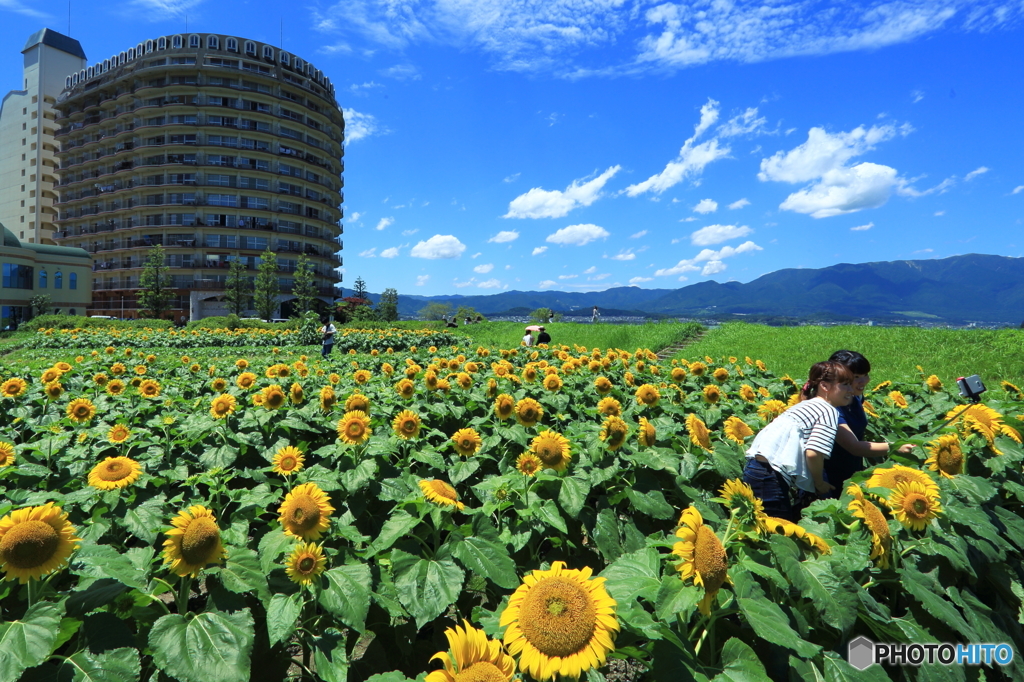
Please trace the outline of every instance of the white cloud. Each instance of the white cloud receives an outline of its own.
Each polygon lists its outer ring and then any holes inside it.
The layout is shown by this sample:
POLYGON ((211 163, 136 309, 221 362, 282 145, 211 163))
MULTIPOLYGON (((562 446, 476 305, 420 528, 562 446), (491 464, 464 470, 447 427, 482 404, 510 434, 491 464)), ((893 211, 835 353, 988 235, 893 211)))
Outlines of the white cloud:
POLYGON ((544 280, 537 285, 541 288, 547 288, 553 286, 554 286, 558 283, 552 280, 544 280))
POLYGON ((646 282, 653 281, 653 278, 649 277, 644 277, 638 276, 630 279, 628 284, 634 285, 646 282))
POLYGON ((398 64, 380 71, 381 75, 401 81, 410 80, 420 80, 421 76, 417 67, 411 64, 398 64))
POLYGON ((392 247, 382 251, 380 254, 380 257, 385 258, 396 258, 399 254, 400 247, 392 247))
POLYGON ((441 235, 437 234, 425 241, 421 241, 414 246, 409 254, 413 257, 431 259, 445 259, 458 258, 467 248, 454 235, 441 235))
POLYGON ((374 228, 379 231, 385 229, 395 222, 393 217, 385 217, 380 220, 374 228))
POLYGON ((360 252, 359 257, 370 258, 376 257, 376 247, 371 248, 360 252))
POLYGON ((418 275, 416 279, 416 286, 423 286, 430 280, 430 275, 418 275))
POLYGON ((706 263, 701 272, 701 276, 708 276, 719 273, 725 270, 727 267, 722 261, 714 260, 706 263))
POLYGON ((471 256, 471 259, 475 259, 483 254, 481 253, 483 252, 477 252, 471 256))
POLYGON ((940 217, 944 215, 945 215, 946 211, 944 210, 939 210, 941 211, 936 211, 933 215, 936 217, 940 217))
POLYGON ((353 109, 345 108, 343 111, 345 123, 345 143, 350 144, 362 139, 375 135, 384 135, 390 132, 386 127, 379 123, 375 116, 359 112, 353 109))
POLYGON ((592 274, 596 272, 597 270, 596 266, 591 266, 591 267, 583 271, 583 274, 592 274))
POLYGON ((404 236, 410 236, 418 232, 418 228, 414 229, 403 230, 401 234, 404 236))
POLYGON ((865 231, 869 230, 874 227, 874 222, 869 222, 869 223, 862 225, 849 228, 852 231, 865 231))
POLYGON ((519 236, 519 232, 515 231, 501 231, 487 241, 489 242, 498 243, 507 243, 516 240, 519 236))
POLYGON ((695 129, 693 136, 686 140, 675 160, 669 162, 661 172, 640 183, 631 185, 624 190, 628 196, 635 197, 650 191, 660 194, 689 177, 700 175, 708 164, 729 154, 731 150, 728 146, 719 147, 717 137, 695 146, 696 140, 719 118, 718 102, 710 98, 701 109, 701 118, 695 129))
POLYGON ((568 280, 573 279, 578 277, 578 275, 576 274, 572 274, 570 275, 559 275, 558 278, 560 280, 568 280))
POLYGON ((733 117, 728 121, 717 129, 718 134, 722 137, 728 137, 763 133, 767 122, 765 117, 758 117, 758 109, 752 106, 742 113, 733 117))
MULTIPOLYGON (((17 0, 0 0, 0 9, 6 10, 36 19, 44 20, 48 20, 52 19, 51 15, 45 13, 25 6, 17 0)), ((183 4, 183 3, 165 2, 161 2, 157 5, 162 5, 183 4)), ((184 3, 190 5, 197 4, 200 0, 195 0, 194 2, 184 3)), ((145 7, 149 4, 143 0, 139 4, 145 7)))
POLYGON ((621 251, 617 254, 608 258, 619 261, 631 261, 635 259, 637 255, 630 249, 624 250, 626 251, 621 251))
POLYGON ((521 173, 517 172, 504 178, 502 182, 508 183, 512 183, 520 177, 521 173))
POLYGON ((707 246, 747 236, 754 231, 747 226, 725 225, 720 225, 716 224, 705 227, 695 231, 690 235, 691 243, 697 246, 707 246))
POLYGON ((549 247, 545 246, 540 246, 534 248, 531 255, 535 256, 543 253, 547 251, 549 247))
POLYGON ((737 210, 749 205, 751 202, 745 198, 742 198, 728 205, 729 210, 737 210))
POLYGON ((562 218, 575 208, 592 205, 601 195, 601 191, 606 183, 622 168, 617 165, 609 168, 603 173, 585 183, 580 179, 575 180, 563 191, 534 188, 512 200, 509 205, 509 211, 502 217, 509 218, 562 218))
POLYGON ((476 285, 478 288, 487 289, 502 288, 502 283, 497 279, 488 279, 490 280, 483 281, 476 285))
POLYGON ((679 261, 674 267, 656 270, 655 276, 671 276, 701 270, 696 263, 705 263, 704 270, 710 269, 715 271, 708 274, 713 274, 722 270, 714 270, 720 266, 722 260, 743 253, 764 250, 752 241, 747 241, 736 247, 726 246, 719 250, 704 249, 693 258, 679 261), (719 265, 710 265, 717 261, 719 265))
POLYGON ((605 279, 610 276, 610 273, 603 273, 601 274, 597 274, 593 276, 588 278, 588 281, 600 281, 605 279))
POLYGON ((452 282, 455 288, 464 288, 473 285, 476 281, 475 277, 468 280, 460 282, 456 280, 452 282))
POLYGON ((373 81, 369 81, 361 84, 354 84, 350 85, 349 90, 351 93, 357 96, 366 96, 370 90, 383 87, 382 85, 373 81))
POLYGON ((692 216, 688 216, 690 217, 683 218, 678 221, 681 222, 694 222, 700 219, 697 219, 699 218, 692 216))
POLYGON ((924 99, 925 95, 924 91, 918 90, 911 91, 912 103, 916 103, 924 99))
POLYGON ((358 212, 353 212, 350 217, 349 220, 354 223, 354 222, 358 221, 363 214, 364 213, 358 212))
POLYGON ((912 254, 917 255, 915 254, 920 254, 933 253, 933 249, 927 248, 928 249, 924 249, 913 251, 912 254))
POLYGON ((990 169, 986 167, 982 166, 970 172, 965 175, 964 180, 968 182, 981 175, 988 172, 990 169))
POLYGON ((593 224, 579 224, 565 227, 558 230, 546 238, 547 242, 564 245, 569 245, 582 246, 595 240, 607 238, 611 234, 603 228, 593 224))
POLYGON ((718 203, 711 199, 704 199, 691 209, 695 212, 700 213, 705 215, 717 211, 718 203))
POLYGON ((647 234, 649 232, 646 230, 642 230, 638 232, 631 235, 630 236, 631 239, 636 239, 641 238, 647 234))
POLYGON ((692 264, 692 262, 687 260, 683 260, 676 265, 670 268, 660 269, 656 270, 654 274, 657 276, 667 276, 676 275, 688 272, 700 271, 700 268, 692 264))
POLYGON ((482 264, 473 268, 474 272, 481 274, 485 274, 491 272, 495 266, 492 264, 482 264))
POLYGON ((1012 190, 1011 194, 1015 195, 1023 191, 1024 191, 1024 185, 1021 185, 1016 187, 1012 190))

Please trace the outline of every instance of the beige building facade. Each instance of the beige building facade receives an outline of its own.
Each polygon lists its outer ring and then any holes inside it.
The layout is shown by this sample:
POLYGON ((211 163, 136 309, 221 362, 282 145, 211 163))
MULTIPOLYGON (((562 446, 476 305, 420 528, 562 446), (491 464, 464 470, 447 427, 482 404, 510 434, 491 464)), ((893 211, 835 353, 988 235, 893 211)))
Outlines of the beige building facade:
POLYGON ((0 284, 0 330, 6 330, 32 318, 31 299, 41 295, 48 295, 55 312, 83 316, 91 302, 92 278, 92 257, 82 249, 45 244, 21 242, 12 231, 1 225, 2 239, 0 243, 0 270, 2 277, 0 284))
POLYGON ((64 87, 67 74, 78 71, 86 65, 85 53, 78 41, 50 29, 42 29, 29 37, 24 49, 22 89, 9 92, 0 105, 0 222, 15 234, 19 241, 31 244, 54 244, 52 237, 55 228, 58 174, 55 135, 56 129, 54 103, 64 87))

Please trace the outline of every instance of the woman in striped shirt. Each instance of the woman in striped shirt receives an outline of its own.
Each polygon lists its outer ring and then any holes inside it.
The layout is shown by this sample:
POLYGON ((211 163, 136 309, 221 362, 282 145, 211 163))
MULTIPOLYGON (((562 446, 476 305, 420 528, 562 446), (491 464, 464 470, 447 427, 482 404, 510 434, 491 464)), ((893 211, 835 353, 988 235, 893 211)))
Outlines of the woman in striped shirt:
POLYGON ((833 449, 839 418, 838 408, 849 404, 853 395, 853 375, 847 367, 838 362, 820 362, 811 367, 808 380, 801 392, 801 401, 784 412, 758 433, 747 452, 747 461, 743 477, 763 503, 766 514, 795 522, 799 520, 800 511, 816 495, 825 496, 834 488, 824 478, 824 462, 833 449))

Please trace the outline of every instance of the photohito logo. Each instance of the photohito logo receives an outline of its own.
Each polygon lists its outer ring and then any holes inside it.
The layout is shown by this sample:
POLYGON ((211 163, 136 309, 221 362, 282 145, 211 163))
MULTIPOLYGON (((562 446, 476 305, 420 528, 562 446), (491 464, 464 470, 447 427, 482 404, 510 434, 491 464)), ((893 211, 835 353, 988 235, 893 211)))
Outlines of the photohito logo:
POLYGON ((900 665, 918 666, 922 664, 963 665, 996 665, 1005 666, 1013 661, 1015 650, 1007 643, 976 643, 972 644, 930 643, 922 644, 876 643, 863 636, 859 636, 848 643, 848 662, 856 669, 862 671, 875 664, 895 666, 900 665))

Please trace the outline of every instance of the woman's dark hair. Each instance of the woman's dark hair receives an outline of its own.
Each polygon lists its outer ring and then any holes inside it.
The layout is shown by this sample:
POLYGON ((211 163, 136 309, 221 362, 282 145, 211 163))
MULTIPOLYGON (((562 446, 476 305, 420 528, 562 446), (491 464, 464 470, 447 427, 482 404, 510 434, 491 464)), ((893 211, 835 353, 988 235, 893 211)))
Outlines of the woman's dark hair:
POLYGON ((853 381, 853 372, 843 363, 835 361, 818 362, 810 368, 808 381, 801 390, 801 401, 816 397, 820 383, 824 382, 835 383, 847 383, 853 381))
POLYGON ((848 350, 840 350, 833 353, 829 359, 830 362, 837 362, 842 364, 850 370, 854 374, 869 374, 871 369, 869 361, 861 354, 857 352, 848 350))

